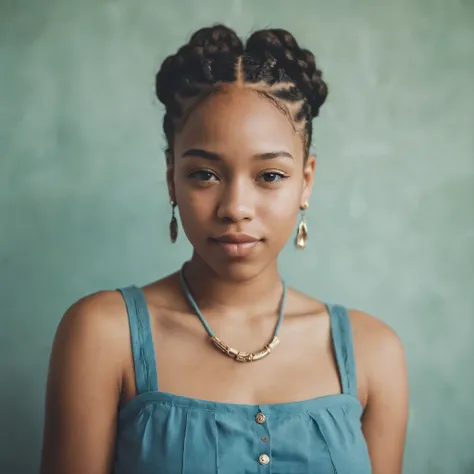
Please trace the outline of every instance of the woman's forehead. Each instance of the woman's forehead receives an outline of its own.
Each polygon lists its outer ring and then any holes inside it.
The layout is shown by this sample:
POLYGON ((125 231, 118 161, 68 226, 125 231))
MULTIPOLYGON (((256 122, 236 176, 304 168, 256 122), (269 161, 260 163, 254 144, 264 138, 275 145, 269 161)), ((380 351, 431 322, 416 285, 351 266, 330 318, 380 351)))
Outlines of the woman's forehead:
POLYGON ((290 118, 270 101, 254 91, 234 88, 230 88, 208 98, 192 111, 180 131, 176 134, 175 147, 181 149, 197 145, 217 148, 224 147, 248 148, 253 153, 265 153, 269 148, 284 149, 291 153, 301 149, 301 136, 295 131, 295 127, 290 118))

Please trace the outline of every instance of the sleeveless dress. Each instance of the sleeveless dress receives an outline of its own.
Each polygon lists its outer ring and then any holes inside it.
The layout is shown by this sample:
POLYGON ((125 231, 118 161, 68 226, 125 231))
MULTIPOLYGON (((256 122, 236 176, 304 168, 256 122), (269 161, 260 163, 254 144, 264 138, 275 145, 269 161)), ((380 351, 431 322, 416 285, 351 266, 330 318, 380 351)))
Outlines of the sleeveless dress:
POLYGON ((119 411, 114 474, 335 474, 371 474, 371 466, 367 447, 361 428, 362 407, 358 399, 351 327, 346 308, 336 305, 326 305, 330 315, 332 339, 342 387, 342 393, 303 401, 273 404, 251 405, 214 402, 190 398, 159 391, 154 350, 148 308, 142 290, 134 286, 119 289, 127 306, 136 379, 137 395, 119 411))

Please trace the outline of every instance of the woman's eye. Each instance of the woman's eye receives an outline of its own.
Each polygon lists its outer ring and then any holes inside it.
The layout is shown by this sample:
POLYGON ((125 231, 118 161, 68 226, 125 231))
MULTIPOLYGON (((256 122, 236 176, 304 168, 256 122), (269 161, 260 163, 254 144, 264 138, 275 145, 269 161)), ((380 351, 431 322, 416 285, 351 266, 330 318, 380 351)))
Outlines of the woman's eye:
POLYGON ((202 181, 209 181, 214 180, 212 179, 217 177, 211 171, 205 170, 200 170, 192 173, 188 176, 190 177, 197 180, 202 181))
POLYGON ((265 182, 270 183, 275 183, 280 181, 281 180, 286 178, 286 175, 276 172, 266 172, 261 175, 261 177, 265 182))

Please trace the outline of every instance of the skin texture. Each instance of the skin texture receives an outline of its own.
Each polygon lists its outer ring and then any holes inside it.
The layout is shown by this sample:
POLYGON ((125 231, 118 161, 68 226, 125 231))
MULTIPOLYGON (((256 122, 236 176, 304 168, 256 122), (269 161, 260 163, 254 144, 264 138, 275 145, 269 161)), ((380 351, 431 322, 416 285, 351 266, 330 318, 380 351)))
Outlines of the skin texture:
MULTIPOLYGON (((293 232, 300 208, 309 199, 315 168, 315 157, 304 158, 302 138, 286 115, 269 101, 251 91, 232 86, 223 92, 210 97, 194 110, 175 139, 169 155, 168 179, 170 198, 177 202, 184 230, 195 250, 185 273, 196 300, 211 327, 222 340, 241 351, 256 351, 268 341, 274 330, 282 288, 276 260, 281 249, 293 232), (209 239, 230 231, 247 233, 262 239, 247 258, 229 258, 209 239)), ((303 400, 338 393, 341 389, 330 338, 329 317, 324 304, 293 289, 288 291, 284 322, 280 334, 282 342, 270 356, 255 364, 238 364, 212 347, 200 322, 185 302, 176 272, 143 288, 149 308, 161 391, 197 398, 231 403, 264 404, 303 400)), ((59 326, 54 343, 48 381, 45 430, 42 463, 42 474, 107 474, 111 473, 118 411, 136 395, 132 358, 125 305, 117 292, 99 292, 76 302, 65 314, 59 326)), ((404 350, 396 334, 378 319, 356 310, 349 312, 353 329, 359 399, 364 408, 363 431, 368 443, 374 474, 401 474, 408 405, 408 392, 404 350)))

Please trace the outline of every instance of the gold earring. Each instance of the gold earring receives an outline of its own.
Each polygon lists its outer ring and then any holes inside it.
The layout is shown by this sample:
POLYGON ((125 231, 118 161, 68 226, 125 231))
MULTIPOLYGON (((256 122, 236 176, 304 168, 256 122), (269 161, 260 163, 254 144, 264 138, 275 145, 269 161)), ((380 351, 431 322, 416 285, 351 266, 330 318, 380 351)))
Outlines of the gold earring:
POLYGON ((171 242, 174 243, 176 242, 178 234, 178 223, 175 214, 175 209, 177 205, 176 201, 171 201, 172 209, 172 217, 171 219, 169 229, 170 227, 170 234, 171 242))
POLYGON ((305 203, 301 208, 302 213, 301 216, 300 221, 298 225, 297 232, 295 240, 295 245, 297 249, 305 249, 307 244, 308 232, 307 224, 306 222, 305 213, 308 208, 308 203, 305 203))

